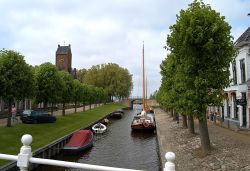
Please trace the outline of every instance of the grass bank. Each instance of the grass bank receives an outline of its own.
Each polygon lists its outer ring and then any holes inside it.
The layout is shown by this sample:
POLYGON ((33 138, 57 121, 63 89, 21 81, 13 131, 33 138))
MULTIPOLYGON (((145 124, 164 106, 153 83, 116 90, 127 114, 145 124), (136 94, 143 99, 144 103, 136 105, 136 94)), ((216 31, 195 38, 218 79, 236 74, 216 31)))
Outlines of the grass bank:
MULTIPOLYGON (((17 124, 11 127, 4 127, 0 128, 0 153, 17 155, 22 145, 20 140, 23 134, 28 134, 32 135, 33 139, 31 146, 33 151, 48 144, 53 141, 57 139, 74 131, 75 130, 85 126, 92 122, 97 120, 103 117, 116 109, 123 107, 122 105, 116 104, 108 104, 103 106, 82 112, 74 113, 76 114, 71 114, 64 116, 57 116, 57 120, 56 123, 36 124, 17 124)), ((0 160, 0 166, 9 162, 9 161, 0 160)))

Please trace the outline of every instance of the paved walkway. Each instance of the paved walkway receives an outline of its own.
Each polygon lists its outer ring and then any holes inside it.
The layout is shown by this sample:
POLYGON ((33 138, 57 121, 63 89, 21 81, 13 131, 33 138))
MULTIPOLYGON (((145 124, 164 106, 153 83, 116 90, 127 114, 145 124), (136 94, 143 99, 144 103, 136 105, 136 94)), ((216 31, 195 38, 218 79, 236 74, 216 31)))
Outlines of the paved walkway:
POLYGON ((176 171, 250 171, 250 136, 221 127, 212 123, 213 122, 208 122, 209 133, 212 146, 212 150, 211 154, 204 157, 200 157, 199 152, 200 143, 200 139, 198 133, 198 125, 196 121, 195 125, 195 129, 196 135, 190 135, 187 129, 181 128, 181 121, 178 125, 167 113, 160 109, 155 109, 155 117, 157 125, 157 132, 159 144, 160 156, 162 160, 162 166, 164 167, 166 161, 164 156, 166 152, 171 151, 176 154, 176 171))

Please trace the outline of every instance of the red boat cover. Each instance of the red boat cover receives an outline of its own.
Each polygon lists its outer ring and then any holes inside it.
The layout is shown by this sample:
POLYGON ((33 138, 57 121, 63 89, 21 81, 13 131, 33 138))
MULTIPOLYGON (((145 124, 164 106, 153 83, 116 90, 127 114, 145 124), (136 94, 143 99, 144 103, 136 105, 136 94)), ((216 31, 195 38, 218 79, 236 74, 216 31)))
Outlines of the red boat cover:
POLYGON ((74 132, 70 140, 65 146, 70 147, 80 147, 84 145, 90 141, 91 141, 92 136, 92 132, 89 130, 81 130, 74 132))

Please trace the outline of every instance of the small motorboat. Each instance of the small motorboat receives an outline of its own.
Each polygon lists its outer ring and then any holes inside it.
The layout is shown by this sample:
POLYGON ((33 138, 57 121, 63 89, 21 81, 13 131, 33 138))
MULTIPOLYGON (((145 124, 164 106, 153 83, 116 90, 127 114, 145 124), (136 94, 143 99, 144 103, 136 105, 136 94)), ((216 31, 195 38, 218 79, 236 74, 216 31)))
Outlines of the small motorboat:
POLYGON ((109 117, 117 119, 121 119, 124 113, 125 112, 121 110, 117 110, 115 111, 111 113, 110 113, 109 117))
POLYGON ((107 125, 111 122, 106 118, 104 118, 101 122, 102 124, 107 125))
POLYGON ((78 153, 83 151, 93 146, 93 135, 92 131, 88 130, 79 130, 75 132, 74 132, 71 137, 68 143, 64 146, 63 151, 65 152, 74 153, 78 153))
POLYGON ((93 132, 99 134, 101 134, 105 132, 107 128, 104 124, 100 123, 98 123, 92 126, 92 128, 93 132))

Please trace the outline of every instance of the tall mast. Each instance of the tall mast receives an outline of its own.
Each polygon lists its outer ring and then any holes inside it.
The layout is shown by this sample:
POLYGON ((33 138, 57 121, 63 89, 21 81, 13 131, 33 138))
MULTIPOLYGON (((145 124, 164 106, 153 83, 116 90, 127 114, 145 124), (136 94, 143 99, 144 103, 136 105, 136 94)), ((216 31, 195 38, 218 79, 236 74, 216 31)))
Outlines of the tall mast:
POLYGON ((145 96, 145 106, 147 109, 147 98, 148 100, 147 95, 147 78, 146 76, 145 85, 146 83, 145 88, 145 93, 146 91, 145 96))
POLYGON ((145 75, 144 71, 145 73, 144 68, 144 40, 143 42, 142 57, 142 98, 143 106, 143 110, 145 110, 145 75))

